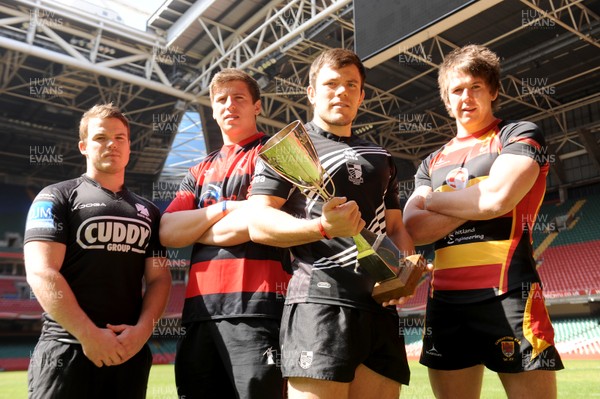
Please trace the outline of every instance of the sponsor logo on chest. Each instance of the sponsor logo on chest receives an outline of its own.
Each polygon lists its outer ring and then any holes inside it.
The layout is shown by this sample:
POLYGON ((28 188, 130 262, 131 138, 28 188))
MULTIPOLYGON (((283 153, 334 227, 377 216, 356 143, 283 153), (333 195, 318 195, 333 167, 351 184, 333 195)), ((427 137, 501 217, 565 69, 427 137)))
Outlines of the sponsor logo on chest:
POLYGON ((110 251, 144 253, 150 239, 151 229, 149 225, 143 221, 136 219, 124 217, 108 216, 97 216, 85 220, 79 227, 76 234, 77 243, 84 249, 98 249, 110 251))

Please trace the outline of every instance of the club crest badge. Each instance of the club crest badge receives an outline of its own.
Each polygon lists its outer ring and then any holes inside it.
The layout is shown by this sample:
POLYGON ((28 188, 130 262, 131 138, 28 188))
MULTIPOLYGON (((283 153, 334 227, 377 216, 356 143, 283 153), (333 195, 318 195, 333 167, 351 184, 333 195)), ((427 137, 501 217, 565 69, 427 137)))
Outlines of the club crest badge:
POLYGON ((511 361, 515 360, 515 354, 518 350, 518 347, 515 345, 520 345, 520 342, 516 337, 506 336, 496 341, 496 345, 500 345, 501 352, 504 357, 503 361, 511 361))
POLYGON ((347 166, 348 176, 349 181, 356 185, 360 185, 363 181, 364 180, 362 176, 363 174, 362 167, 360 164, 348 163, 345 165, 347 166))
POLYGON ((304 369, 308 369, 311 365, 313 360, 313 351, 302 351, 300 355, 300 358, 299 363, 300 367, 304 369))
POLYGON ((514 354, 515 349, 514 346, 514 342, 512 341, 502 341, 501 346, 502 352, 505 357, 512 357, 514 354))

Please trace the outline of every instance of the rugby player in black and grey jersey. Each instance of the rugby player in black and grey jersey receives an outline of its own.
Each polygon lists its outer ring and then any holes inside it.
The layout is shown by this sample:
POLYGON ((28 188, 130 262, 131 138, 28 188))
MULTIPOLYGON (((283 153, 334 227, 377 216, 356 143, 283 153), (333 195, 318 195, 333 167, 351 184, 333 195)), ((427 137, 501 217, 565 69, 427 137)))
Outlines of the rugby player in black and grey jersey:
POLYGON ((351 237, 366 227, 373 232, 387 234, 402 252, 409 254, 414 252, 414 246, 402 223, 396 169, 391 156, 387 151, 352 134, 352 122, 364 97, 365 70, 359 58, 350 50, 335 49, 322 52, 311 65, 308 97, 314 109, 314 120, 306 126, 323 166, 334 181, 337 196, 324 204, 313 198, 308 198, 269 168, 258 163, 249 201, 254 206, 249 230, 253 241, 274 246, 291 247, 294 260, 294 273, 289 285, 281 328, 282 358, 282 373, 288 378, 289 398, 329 398, 342 399, 350 397, 398 399, 401 384, 408 384, 409 374, 403 338, 399 333, 397 311, 377 305, 371 296, 375 280, 358 266, 356 246, 351 237))
POLYGON ((30 207, 26 224, 24 254, 27 280, 45 312, 41 336, 31 358, 28 372, 29 398, 144 398, 152 359, 147 341, 166 306, 171 284, 170 271, 164 267, 164 250, 159 241, 158 231, 160 211, 149 201, 129 191, 124 185, 124 175, 130 152, 130 134, 128 120, 113 104, 95 105, 81 119, 79 150, 87 159, 86 173, 80 177, 48 186, 39 193, 30 207))

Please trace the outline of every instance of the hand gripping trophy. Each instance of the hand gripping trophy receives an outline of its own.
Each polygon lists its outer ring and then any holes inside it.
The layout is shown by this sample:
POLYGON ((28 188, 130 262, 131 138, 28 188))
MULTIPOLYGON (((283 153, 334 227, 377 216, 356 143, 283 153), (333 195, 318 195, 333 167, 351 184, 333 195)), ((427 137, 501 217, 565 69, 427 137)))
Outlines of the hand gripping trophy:
MULTIPOLYGON (((259 153, 259 157, 276 172, 281 176, 303 190, 305 194, 309 193, 318 194, 324 201, 328 201, 335 196, 335 187, 329 174, 323 169, 313 144, 303 124, 299 121, 294 121, 285 127, 267 141, 259 153), (326 189, 329 184, 332 188, 331 192, 326 189)), ((377 282, 372 293, 373 298, 380 303, 412 294, 421 276, 426 269, 425 259, 420 254, 402 257, 399 250, 385 234, 376 234, 364 228, 359 235, 352 237, 356 245, 358 253, 357 257, 360 267, 364 268, 377 282)))

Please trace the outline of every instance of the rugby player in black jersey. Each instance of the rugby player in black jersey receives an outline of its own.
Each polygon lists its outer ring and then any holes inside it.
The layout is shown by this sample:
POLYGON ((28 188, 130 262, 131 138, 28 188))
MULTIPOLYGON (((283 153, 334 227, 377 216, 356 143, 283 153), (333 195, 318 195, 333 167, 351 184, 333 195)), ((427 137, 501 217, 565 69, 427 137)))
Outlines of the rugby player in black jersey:
POLYGON ((399 333, 398 316, 394 308, 385 308, 376 303, 370 295, 376 281, 358 266, 356 245, 351 237, 366 227, 375 233, 386 233, 403 253, 414 253, 413 242, 403 227, 395 165, 390 154, 373 143, 356 137, 352 132, 352 124, 364 96, 365 69, 360 60, 351 50, 333 49, 321 53, 312 63, 307 96, 314 109, 314 118, 306 127, 322 164, 335 183, 335 197, 324 204, 317 198, 304 196, 300 191, 263 164, 258 163, 249 201, 252 206, 250 232, 252 240, 270 245, 292 248, 294 273, 289 285, 282 323, 282 372, 288 378, 289 398, 357 398, 398 399, 401 384, 408 384, 409 374, 403 338, 399 333))
POLYGON ((127 118, 112 103, 93 106, 81 118, 79 149, 86 159, 86 172, 81 177, 47 186, 37 195, 28 212, 25 235, 24 257, 28 283, 45 312, 41 336, 31 358, 28 372, 29 398, 145 398, 152 357, 147 342, 167 303, 171 284, 170 270, 164 267, 164 248, 160 245, 158 233, 160 213, 151 202, 127 190, 124 184, 125 170, 130 154, 130 130, 127 118))

